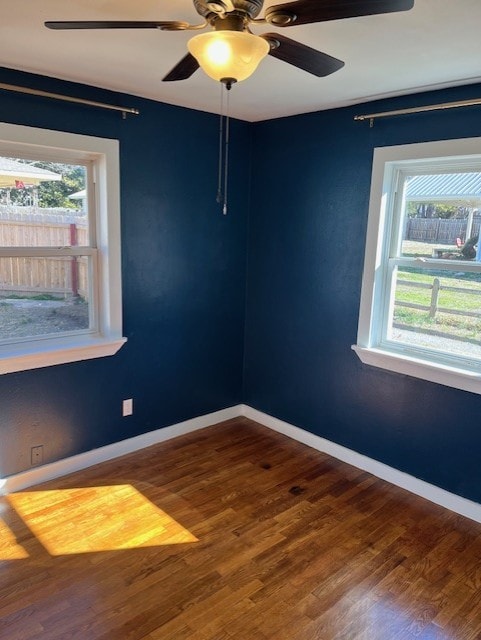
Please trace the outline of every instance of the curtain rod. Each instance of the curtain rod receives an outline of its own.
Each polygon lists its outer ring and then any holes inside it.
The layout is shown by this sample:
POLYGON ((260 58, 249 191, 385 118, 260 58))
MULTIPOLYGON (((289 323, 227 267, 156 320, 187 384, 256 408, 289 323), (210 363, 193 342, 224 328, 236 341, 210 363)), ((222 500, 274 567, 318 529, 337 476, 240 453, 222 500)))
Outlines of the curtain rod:
POLYGON ((354 117, 354 121, 362 121, 369 120, 371 128, 372 127, 375 119, 379 118, 427 112, 437 110, 442 110, 463 107, 481 105, 481 98, 475 98, 475 99, 429 105, 425 106, 395 110, 369 114, 359 115, 354 117))
POLYGON ((138 109, 127 107, 122 107, 94 101, 78 98, 63 95, 19 86, 2 83, 0 83, 0 89, 10 91, 50 98, 63 101, 76 103, 89 106, 110 110, 118 111, 122 113, 122 117, 125 119, 127 113, 137 115, 140 113, 138 109))

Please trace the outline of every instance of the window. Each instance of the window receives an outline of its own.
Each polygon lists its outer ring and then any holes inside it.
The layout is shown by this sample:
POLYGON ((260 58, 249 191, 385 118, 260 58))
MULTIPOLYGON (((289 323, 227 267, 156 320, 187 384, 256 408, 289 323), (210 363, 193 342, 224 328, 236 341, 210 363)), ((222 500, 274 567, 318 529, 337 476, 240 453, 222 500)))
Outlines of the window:
POLYGON ((375 149, 372 174, 371 195, 357 343, 352 347, 364 363, 481 394, 481 249, 478 244, 481 215, 481 139, 477 138, 389 147, 375 149))
POLYGON ((117 141, 0 123, 0 374, 115 354, 126 340, 122 337, 121 316, 119 173, 118 146, 117 141))

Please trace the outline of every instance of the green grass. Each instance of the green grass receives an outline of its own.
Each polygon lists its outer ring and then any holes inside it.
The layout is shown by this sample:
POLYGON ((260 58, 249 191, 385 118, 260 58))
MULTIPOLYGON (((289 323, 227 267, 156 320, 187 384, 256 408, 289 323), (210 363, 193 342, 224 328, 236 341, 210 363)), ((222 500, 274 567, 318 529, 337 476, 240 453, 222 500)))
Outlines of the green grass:
MULTIPOLYGON (((462 311, 481 312, 481 281, 468 280, 464 277, 457 277, 454 274, 450 276, 437 277, 440 283, 441 287, 454 287, 478 292, 464 294, 461 292, 448 290, 441 288, 438 297, 438 306, 462 311)), ((398 274, 398 285, 396 289, 396 300, 421 304, 430 306, 432 290, 428 289, 413 287, 406 285, 399 286, 399 282, 417 282, 432 285, 435 278, 431 274, 407 272, 403 270, 399 269, 398 274)))
POLYGON ((418 329, 422 332, 424 330, 434 331, 451 335, 455 338, 480 341, 481 337, 481 320, 474 318, 461 318, 458 316, 452 316, 448 314, 443 314, 438 312, 434 318, 429 317, 428 312, 421 311, 403 308, 396 308, 394 315, 394 322, 397 324, 407 325, 409 327, 418 329))
POLYGON ((402 255, 408 257, 432 257, 433 251, 434 249, 438 249, 455 254, 461 255, 458 248, 454 245, 450 245, 435 243, 420 242, 404 240, 402 244, 402 255))

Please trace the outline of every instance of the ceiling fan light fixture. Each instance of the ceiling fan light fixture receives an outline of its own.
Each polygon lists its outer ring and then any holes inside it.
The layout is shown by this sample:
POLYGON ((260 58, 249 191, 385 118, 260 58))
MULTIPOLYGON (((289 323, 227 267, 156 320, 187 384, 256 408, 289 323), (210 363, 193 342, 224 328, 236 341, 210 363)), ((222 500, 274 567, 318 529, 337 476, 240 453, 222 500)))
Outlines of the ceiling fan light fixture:
POLYGON ((256 69, 261 60, 269 53, 270 49, 269 43, 261 37, 245 32, 220 30, 197 35, 190 39, 187 45, 190 53, 194 56, 205 73, 216 81, 221 81, 226 78, 239 82, 249 77, 256 69))

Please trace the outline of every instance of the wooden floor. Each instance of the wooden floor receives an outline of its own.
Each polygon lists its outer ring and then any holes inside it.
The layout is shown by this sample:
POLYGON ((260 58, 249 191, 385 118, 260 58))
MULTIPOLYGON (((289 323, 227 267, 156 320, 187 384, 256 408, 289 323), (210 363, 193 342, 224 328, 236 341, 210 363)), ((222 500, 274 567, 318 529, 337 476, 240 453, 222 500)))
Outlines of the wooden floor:
POLYGON ((0 500, 0 639, 5 640, 312 640, 468 640, 481 638, 481 526, 241 417, 0 500))

